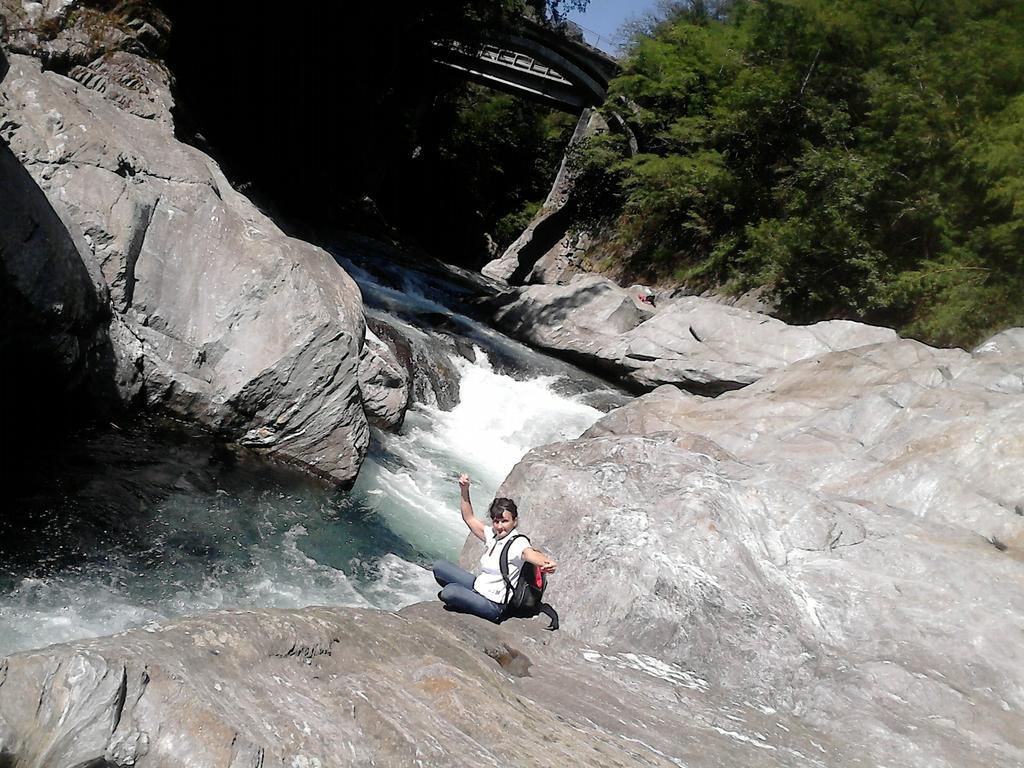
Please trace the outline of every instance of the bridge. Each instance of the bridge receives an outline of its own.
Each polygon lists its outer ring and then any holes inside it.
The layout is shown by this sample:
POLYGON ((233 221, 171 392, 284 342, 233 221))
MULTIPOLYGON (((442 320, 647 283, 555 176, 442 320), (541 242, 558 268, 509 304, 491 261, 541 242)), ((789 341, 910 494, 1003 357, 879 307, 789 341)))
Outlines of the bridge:
POLYGON ((436 60, 441 65, 462 72, 464 77, 480 84, 536 101, 551 107, 578 115, 587 107, 597 106, 604 102, 609 80, 618 73, 619 65, 613 57, 579 39, 575 39, 556 29, 524 17, 515 30, 478 48, 471 48, 457 44, 439 44, 436 60))
MULTIPOLYGON (((435 62, 459 72, 467 79, 580 116, 569 146, 597 132, 608 129, 608 125, 594 108, 605 102, 609 81, 619 73, 619 63, 606 53, 566 34, 562 31, 523 17, 516 29, 480 47, 471 47, 458 44, 438 44, 435 62)), ((558 248, 570 229, 567 204, 571 194, 572 182, 567 150, 548 196, 540 210, 517 240, 500 256, 483 267, 481 273, 498 282, 521 283, 539 259, 558 248)), ((613 112, 611 117, 628 135, 628 126, 613 112)), ((631 147, 635 141, 630 134, 631 147)))

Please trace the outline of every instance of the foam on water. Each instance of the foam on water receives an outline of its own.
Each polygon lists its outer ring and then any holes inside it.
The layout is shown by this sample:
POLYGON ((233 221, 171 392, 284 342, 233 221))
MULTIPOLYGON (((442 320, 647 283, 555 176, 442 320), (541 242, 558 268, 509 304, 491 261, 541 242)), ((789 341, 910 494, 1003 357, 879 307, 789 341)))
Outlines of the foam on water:
POLYGON ((375 432, 373 449, 351 493, 340 493, 286 471, 233 459, 225 462, 218 449, 191 438, 169 447, 148 434, 131 438, 126 430, 96 437, 93 444, 78 446, 62 471, 82 474, 66 483, 77 495, 62 496, 57 491, 36 511, 22 515, 24 546, 5 548, 0 563, 0 654, 123 630, 213 609, 264 607, 294 608, 310 605, 371 606, 392 610, 433 597, 437 588, 428 569, 433 558, 455 558, 467 534, 458 511, 457 475, 464 470, 473 477, 473 498, 481 515, 501 480, 532 446, 577 437, 601 415, 597 410, 556 392, 554 376, 521 381, 496 372, 483 352, 477 350, 477 362, 455 361, 461 377, 461 402, 449 413, 419 404, 411 410, 400 435, 375 432), (81 459, 98 453, 91 465, 81 459))
POLYGON ((401 434, 375 434, 380 449, 367 459, 354 490, 362 495, 394 533, 418 548, 455 557, 467 533, 459 513, 457 479, 461 471, 469 474, 473 482, 472 492, 477 513, 482 514, 498 487, 517 462, 534 446, 578 437, 602 415, 598 410, 555 391, 556 377, 542 377, 521 381, 495 372, 486 355, 478 348, 476 363, 460 359, 454 361, 460 373, 460 403, 451 411, 417 405, 409 412, 401 434))

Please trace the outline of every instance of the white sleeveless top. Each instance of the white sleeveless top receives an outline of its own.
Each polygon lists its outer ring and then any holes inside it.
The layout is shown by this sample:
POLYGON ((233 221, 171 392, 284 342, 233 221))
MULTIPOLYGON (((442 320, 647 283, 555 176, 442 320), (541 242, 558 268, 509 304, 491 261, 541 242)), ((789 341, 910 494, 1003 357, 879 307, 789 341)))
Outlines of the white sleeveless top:
MULTIPOLYGON (((474 581, 474 590, 493 602, 503 603, 505 599, 506 586, 500 570, 500 555, 509 538, 517 535, 518 531, 514 529, 501 539, 496 539, 492 528, 488 527, 485 530, 485 553, 480 557, 481 572, 474 581)), ((526 537, 520 536, 511 543, 508 555, 509 579, 514 587, 523 563, 522 555, 524 551, 531 546, 526 537)))

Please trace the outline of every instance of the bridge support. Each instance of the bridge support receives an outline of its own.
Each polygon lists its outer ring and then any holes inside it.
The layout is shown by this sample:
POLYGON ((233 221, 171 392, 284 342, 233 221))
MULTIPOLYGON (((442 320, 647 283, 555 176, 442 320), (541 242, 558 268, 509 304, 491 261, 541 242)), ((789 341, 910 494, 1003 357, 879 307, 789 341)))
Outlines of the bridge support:
POLYGON ((570 141, 551 189, 541 209, 515 242, 507 248, 501 256, 485 265, 481 271, 483 275, 501 283, 518 284, 524 283, 538 262, 569 256, 575 249, 577 244, 569 232, 569 215, 566 207, 572 193, 572 176, 568 164, 572 148, 581 141, 591 136, 608 130, 608 124, 596 109, 588 108, 583 110, 570 141))

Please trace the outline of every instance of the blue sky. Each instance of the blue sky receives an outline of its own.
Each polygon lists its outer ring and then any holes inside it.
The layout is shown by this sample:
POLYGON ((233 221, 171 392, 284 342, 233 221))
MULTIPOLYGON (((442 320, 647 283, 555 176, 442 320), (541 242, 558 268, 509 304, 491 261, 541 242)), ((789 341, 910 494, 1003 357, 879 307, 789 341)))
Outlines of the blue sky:
POLYGON ((574 11, 568 14, 568 18, 584 28, 584 35, 588 42, 610 52, 614 52, 619 41, 616 34, 623 23, 632 18, 642 15, 656 6, 658 0, 591 0, 585 13, 581 13, 574 11))

